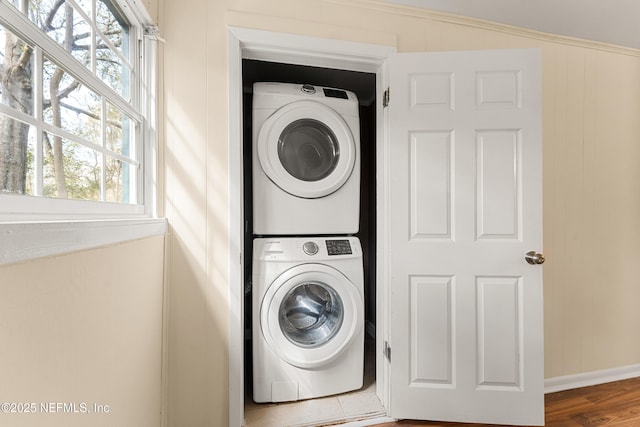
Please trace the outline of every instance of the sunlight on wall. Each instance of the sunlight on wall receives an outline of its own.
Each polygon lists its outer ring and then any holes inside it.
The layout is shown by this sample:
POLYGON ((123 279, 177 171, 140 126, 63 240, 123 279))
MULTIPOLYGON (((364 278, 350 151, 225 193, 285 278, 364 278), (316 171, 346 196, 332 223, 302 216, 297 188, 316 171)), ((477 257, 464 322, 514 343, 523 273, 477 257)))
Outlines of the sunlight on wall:
POLYGON ((164 237, 155 237, 107 247, 0 267, 0 343, 0 394, 4 402, 36 403, 35 413, 0 413, 0 425, 23 426, 160 426, 164 237))
POLYGON ((227 396, 228 236, 227 68, 226 25, 384 45, 394 44, 400 52, 539 47, 543 52, 544 220, 545 280, 545 361, 547 378, 640 362, 640 342, 624 338, 633 335, 640 316, 629 301, 638 301, 638 264, 628 258, 640 249, 640 201, 636 194, 639 122, 633 119, 640 116, 638 80, 640 73, 640 51, 590 48, 587 43, 573 44, 458 18, 445 19, 374 1, 330 0, 219 1, 189 0, 178 2, 163 0, 159 8, 161 31, 167 43, 164 47, 164 98, 166 166, 166 208, 171 230, 169 270, 170 313, 169 350, 169 425, 227 425, 227 396), (598 252, 598 262, 584 256, 585 250, 598 252))

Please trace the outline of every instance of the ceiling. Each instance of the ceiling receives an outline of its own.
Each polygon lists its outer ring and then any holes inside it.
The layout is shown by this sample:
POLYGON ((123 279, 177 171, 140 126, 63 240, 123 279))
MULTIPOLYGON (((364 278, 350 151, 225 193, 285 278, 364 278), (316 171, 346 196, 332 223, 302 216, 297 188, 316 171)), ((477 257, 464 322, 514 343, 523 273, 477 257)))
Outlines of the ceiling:
POLYGON ((512 25, 550 33, 574 37, 628 47, 640 49, 640 1, 636 0, 385 0, 388 2, 459 14, 512 25))

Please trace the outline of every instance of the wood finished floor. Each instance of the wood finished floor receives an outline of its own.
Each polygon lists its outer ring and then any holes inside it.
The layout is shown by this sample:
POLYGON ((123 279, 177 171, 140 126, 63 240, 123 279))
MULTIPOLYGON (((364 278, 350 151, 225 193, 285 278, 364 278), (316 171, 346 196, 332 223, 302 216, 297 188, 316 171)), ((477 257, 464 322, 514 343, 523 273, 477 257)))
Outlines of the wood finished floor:
MULTIPOLYGON (((547 394, 545 398, 545 422, 547 427, 591 427, 600 426, 631 427, 640 427, 640 377, 601 385, 547 394)), ((489 426, 485 424, 467 424, 440 422, 421 422, 405 420, 393 423, 380 424, 376 427, 411 426, 453 427, 474 427, 489 426)))

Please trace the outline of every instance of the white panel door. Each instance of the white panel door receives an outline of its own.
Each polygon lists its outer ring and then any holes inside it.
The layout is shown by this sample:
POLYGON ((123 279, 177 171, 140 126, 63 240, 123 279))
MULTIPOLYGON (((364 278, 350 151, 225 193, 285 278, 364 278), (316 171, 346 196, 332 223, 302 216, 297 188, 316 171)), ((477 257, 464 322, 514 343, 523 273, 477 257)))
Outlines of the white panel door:
POLYGON ((390 363, 390 416, 401 418, 526 425, 544 424, 543 367, 542 267, 525 262, 526 252, 542 250, 542 215, 540 54, 538 50, 487 51, 397 54, 389 62, 390 101, 386 111, 389 127, 389 233, 390 321, 389 325, 390 363))

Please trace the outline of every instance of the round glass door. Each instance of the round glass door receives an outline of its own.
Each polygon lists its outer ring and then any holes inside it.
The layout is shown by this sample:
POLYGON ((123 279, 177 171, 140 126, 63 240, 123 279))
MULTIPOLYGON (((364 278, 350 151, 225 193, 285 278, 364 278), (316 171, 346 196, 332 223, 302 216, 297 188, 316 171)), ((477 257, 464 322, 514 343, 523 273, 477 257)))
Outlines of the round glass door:
POLYGON ((341 328, 344 316, 344 308, 342 300, 335 290, 326 284, 315 282, 308 282, 295 287, 285 295, 280 305, 279 314, 280 327, 285 337, 293 344, 308 348, 313 348, 323 345, 332 339, 341 328))
POLYGON ((265 120, 259 130, 255 148, 263 171, 273 183, 286 192, 297 197, 306 198, 317 198, 326 196, 336 191, 345 184, 351 175, 358 157, 358 150, 352 133, 344 118, 329 106, 312 101, 296 101, 281 107, 265 120))
POLYGON ((314 368, 324 366, 338 357, 352 342, 357 334, 364 326, 364 304, 361 289, 356 286, 339 271, 324 264, 300 264, 284 272, 268 287, 260 306, 260 326, 262 334, 270 349, 283 360, 292 365, 303 368, 314 368))
POLYGON ((278 143, 278 156, 285 170, 294 177, 303 181, 318 181, 327 177, 335 170, 340 154, 339 144, 335 135, 328 127, 318 120, 310 119, 300 119, 288 125, 281 134, 278 143))

